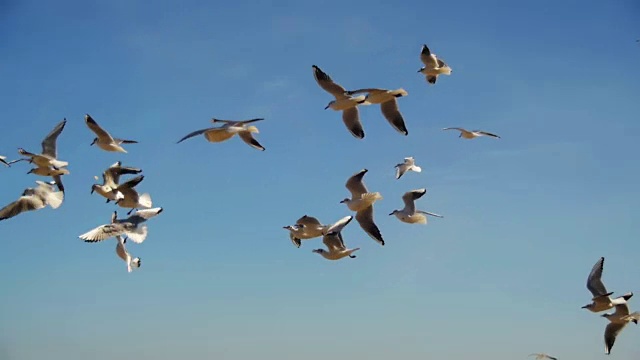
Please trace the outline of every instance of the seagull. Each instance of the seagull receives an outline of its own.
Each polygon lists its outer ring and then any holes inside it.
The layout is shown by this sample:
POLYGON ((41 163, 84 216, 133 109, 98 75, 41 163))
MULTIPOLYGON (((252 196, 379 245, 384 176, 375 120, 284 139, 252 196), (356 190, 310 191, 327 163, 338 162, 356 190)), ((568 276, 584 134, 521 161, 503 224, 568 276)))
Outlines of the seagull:
POLYGON ((116 254, 123 260, 124 260, 127 266, 127 270, 130 274, 133 270, 133 268, 139 268, 141 265, 141 259, 138 257, 132 258, 131 254, 127 250, 125 246, 127 239, 119 235, 116 236, 117 243, 116 250, 116 254))
POLYGON ((630 292, 614 299, 609 296, 613 294, 613 292, 607 292, 607 291, 601 279, 603 270, 604 257, 601 257, 593 267, 588 277, 586 287, 593 294, 592 303, 581 307, 595 313, 611 309, 612 308, 617 305, 624 304, 634 295, 630 292))
MULTIPOLYGON (((118 161, 105 170, 102 175, 103 181, 103 185, 97 184, 92 185, 91 193, 92 195, 94 191, 107 199, 107 203, 111 201, 116 201, 124 196, 118 189, 120 186, 133 188, 143 180, 143 176, 133 178, 119 186, 120 176, 124 174, 138 174, 142 172, 142 170, 138 168, 128 167, 122 167, 121 161, 118 161)), ((97 176, 93 177, 97 180, 97 176)))
POLYGON ((96 144, 99 148, 109 152, 117 152, 128 153, 120 144, 135 144, 139 141, 131 140, 126 140, 117 138, 113 138, 109 133, 99 126, 95 120, 88 114, 85 114, 85 121, 90 130, 94 132, 97 137, 96 137, 90 145, 96 144))
POLYGON ((415 200, 419 199, 428 191, 424 188, 421 189, 419 189, 406 192, 402 197, 403 201, 405 205, 402 210, 394 210, 388 215, 395 215, 400 221, 411 224, 427 224, 427 219, 426 215, 443 218, 443 216, 437 214, 419 210, 416 209, 415 204, 415 200))
POLYGON ((346 198, 339 203, 345 203, 349 209, 356 212, 356 219, 364 231, 373 239, 383 245, 385 244, 382 236, 377 226, 374 222, 373 215, 373 205, 377 200, 381 200, 382 196, 379 192, 369 193, 363 182, 363 177, 368 171, 367 169, 363 169, 349 178, 345 185, 352 195, 352 199, 346 198))
POLYGON ((604 335, 605 345, 605 354, 609 355, 618 335, 626 326, 629 322, 633 322, 637 325, 640 318, 640 312, 635 312, 630 315, 628 305, 625 301, 625 303, 619 304, 615 306, 616 310, 612 315, 607 313, 600 316, 607 318, 610 322, 606 327, 604 335))
POLYGON ((536 358, 536 360, 542 360, 546 359, 553 360, 559 360, 556 358, 543 353, 533 353, 535 354, 530 354, 529 357, 531 356, 535 356, 536 358))
POLYGON ((131 209, 126 215, 130 215, 133 210, 138 208, 149 209, 152 205, 152 199, 148 193, 139 194, 134 188, 137 185, 144 179, 144 175, 140 175, 116 187, 115 204, 123 208, 127 208, 131 209))
POLYGON ((19 148, 18 152, 22 155, 30 158, 29 162, 35 164, 40 167, 45 167, 52 166, 57 169, 68 166, 68 162, 57 160, 57 147, 56 143, 58 137, 66 125, 66 118, 58 124, 57 124, 55 128, 46 136, 42 142, 42 154, 36 154, 25 151, 23 148, 19 148))
POLYGON ((396 179, 400 179, 407 171, 413 171, 419 173, 422 171, 421 167, 415 165, 415 161, 413 157, 405 157, 403 163, 398 164, 395 166, 396 170, 396 179))
POLYGON ((403 88, 392 90, 373 88, 365 88, 367 89, 362 89, 345 92, 345 95, 352 95, 366 92, 365 101, 371 104, 380 104, 380 108, 383 115, 395 130, 404 135, 408 135, 408 131, 405 125, 403 117, 399 110, 396 98, 397 98, 409 95, 403 88))
POLYGON ((418 72, 424 74, 428 83, 435 84, 438 76, 442 74, 447 75, 451 74, 452 70, 443 60, 437 57, 430 50, 426 44, 424 44, 421 51, 420 58, 425 66, 421 68, 418 72))
POLYGON ((53 167, 49 166, 47 167, 38 167, 30 169, 27 174, 33 174, 47 177, 51 177, 55 183, 60 192, 65 192, 64 186, 61 179, 62 175, 66 175, 70 174, 69 170, 63 167, 58 169, 53 167))
POLYGON ((54 182, 47 183, 40 181, 36 181, 39 187, 25 189, 19 199, 9 204, 0 210, 0 221, 16 216, 23 212, 39 210, 49 205, 51 208, 56 209, 61 206, 64 199, 64 193, 61 191, 57 191, 53 188, 54 182))
POLYGON ((317 66, 313 64, 314 77, 316 81, 321 88, 335 97, 335 100, 329 102, 325 109, 331 108, 336 111, 342 111, 342 118, 345 125, 351 134, 358 139, 363 139, 365 135, 362 124, 359 117, 358 105, 369 105, 370 103, 364 99, 367 98, 363 95, 353 97, 346 95, 346 89, 340 85, 334 82, 330 76, 324 72, 317 66))
POLYGON ((239 121, 214 119, 210 120, 214 123, 225 123, 222 126, 203 129, 192 132, 188 134, 176 143, 179 143, 189 138, 202 134, 210 142, 222 142, 227 140, 237 134, 243 141, 252 147, 259 150, 264 151, 265 149, 252 135, 252 133, 260 133, 256 126, 245 126, 247 124, 263 120, 263 118, 259 118, 239 121))
POLYGON ((295 225, 284 226, 283 228, 290 231, 290 238, 292 242, 298 249, 301 245, 301 240, 306 239, 311 239, 317 237, 323 236, 324 232, 329 228, 329 226, 321 224, 317 218, 306 215, 304 215, 296 221, 295 225))
POLYGON ((311 251, 322 255, 325 259, 332 260, 338 260, 345 257, 356 258, 356 256, 351 254, 361 248, 348 249, 344 244, 341 232, 344 227, 353 219, 353 216, 346 216, 331 226, 323 237, 323 242, 329 251, 322 249, 315 249, 311 251))
POLYGON ((456 127, 453 127, 449 128, 444 128, 441 130, 456 130, 460 131, 460 133, 459 137, 461 137, 467 139, 471 139, 482 136, 488 136, 496 138, 501 138, 498 135, 484 131, 476 130, 469 131, 462 128, 456 127))
POLYGON ((146 239, 148 232, 147 225, 144 223, 149 219, 156 216, 162 212, 163 208, 156 208, 141 210, 125 219, 117 219, 117 210, 112 214, 111 223, 107 224, 101 225, 79 236, 79 238, 87 242, 99 242, 120 235, 127 235, 127 237, 136 243, 141 243, 146 239))

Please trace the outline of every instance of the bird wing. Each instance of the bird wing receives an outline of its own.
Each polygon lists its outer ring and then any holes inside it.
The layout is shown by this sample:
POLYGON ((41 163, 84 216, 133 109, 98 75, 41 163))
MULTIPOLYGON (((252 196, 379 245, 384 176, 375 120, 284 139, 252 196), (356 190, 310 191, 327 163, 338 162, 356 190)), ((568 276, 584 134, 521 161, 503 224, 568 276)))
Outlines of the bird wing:
POLYGON ((466 131, 468 131, 462 128, 456 127, 447 127, 449 128, 444 128, 441 130, 457 130, 462 132, 466 131))
POLYGON ((136 210, 136 213, 130 216, 126 219, 120 221, 118 222, 123 222, 130 223, 136 226, 155 216, 159 215, 163 210, 162 206, 158 208, 136 210))
POLYGON ((384 245, 384 241, 380 231, 376 224, 374 223, 373 214, 373 205, 364 210, 357 212, 355 217, 358 222, 363 230, 373 239, 382 245, 384 245))
POLYGON ((202 129, 194 131, 186 135, 181 139, 176 143, 179 143, 190 138, 204 133, 210 130, 216 129, 218 128, 205 128, 207 129, 202 129))
POLYGON ((349 178, 344 186, 352 193, 352 199, 358 198, 363 194, 367 193, 368 191, 366 187, 363 182, 363 177, 368 171, 367 169, 363 169, 349 178))
POLYGON ((448 66, 441 58, 437 58, 437 63, 439 68, 441 68, 448 67, 448 66))
POLYGON ((617 304, 615 307, 615 314, 618 315, 622 316, 626 316, 630 314, 630 311, 627 303, 625 302, 621 304, 617 304))
POLYGON ((211 122, 216 123, 224 123, 232 125, 242 124, 246 124, 264 120, 264 118, 257 118, 246 120, 225 120, 213 118, 212 117, 211 122))
POLYGON ((53 158, 57 158, 57 149, 56 141, 57 143, 57 138, 60 134, 64 128, 66 124, 66 117, 64 120, 57 124, 51 132, 46 136, 42 142, 42 154, 47 155, 53 158))
POLYGON ((626 322, 616 323, 610 322, 606 327, 604 335, 605 345, 605 354, 609 354, 616 340, 617 335, 622 331, 627 324, 626 322))
POLYGON ((14 217, 23 212, 42 209, 46 206, 44 200, 32 192, 30 195, 26 195, 22 196, 17 200, 9 204, 0 210, 0 220, 3 220, 14 217))
POLYGON ((352 221, 353 217, 354 216, 345 216, 333 224, 327 229, 326 233, 332 233, 341 232, 344 227, 352 221))
POLYGON ((403 117, 399 110, 396 98, 393 98, 390 100, 380 104, 381 111, 383 115, 393 128, 404 135, 408 135, 408 131, 405 124, 403 117))
POLYGON ((87 242, 97 242, 102 241, 114 236, 121 235, 125 233, 124 228, 121 223, 114 223, 112 224, 105 224, 95 228, 79 236, 79 238, 87 242))
POLYGON ((594 298, 607 294, 606 288, 601 279, 603 270, 604 261, 604 257, 601 257, 596 263, 593 267, 588 277, 586 285, 588 289, 592 294, 594 298))
POLYGON ((318 219, 314 217, 306 215, 304 215, 296 221, 296 224, 298 224, 310 227, 318 227, 322 226, 322 225, 318 219))
POLYGON ((405 205, 404 211, 408 212, 410 214, 414 214, 416 209, 415 208, 415 200, 419 199, 420 198, 426 193, 426 189, 419 189, 417 190, 413 190, 405 193, 402 197, 402 199, 405 205))
POLYGON ((242 131, 238 133, 239 137, 247 144, 254 148, 263 151, 266 149, 251 135, 253 134, 249 131, 242 131))
POLYGON ((122 237, 121 235, 117 235, 116 238, 117 239, 116 254, 123 260, 128 263, 130 259, 130 255, 126 249, 125 245, 125 241, 122 237))
POLYGON ((314 71, 314 77, 320 87, 324 90, 331 94, 338 99, 347 98, 346 92, 345 88, 335 83, 331 77, 320 69, 318 66, 314 65, 312 67, 314 71))
POLYGON ((351 134, 358 139, 362 139, 365 135, 363 127, 359 117, 359 111, 357 107, 353 107, 342 111, 342 118, 343 122, 351 134))
POLYGON ((126 174, 138 174, 142 172, 142 170, 138 168, 116 166, 118 167, 113 167, 109 168, 106 172, 108 172, 113 182, 113 184, 117 186, 119 184, 120 176, 126 174))
POLYGON ((144 179, 144 175, 140 175, 135 177, 134 177, 119 185, 117 187, 118 190, 121 191, 129 189, 132 189, 140 183, 144 179))
POLYGON ((108 139, 110 141, 114 141, 113 137, 106 131, 100 127, 96 121, 88 114, 86 114, 85 117, 85 121, 90 130, 94 132, 98 138, 104 139, 108 139))
POLYGON ((334 233, 330 233, 326 235, 323 236, 323 243, 326 245, 330 252, 337 252, 342 251, 346 249, 342 240, 341 235, 338 231, 334 233))
POLYGON ((495 134, 484 131, 476 130, 474 132, 484 135, 493 137, 498 138, 500 138, 501 137, 495 134))
POLYGON ((361 89, 346 91, 345 94, 348 95, 352 95, 362 93, 374 93, 387 92, 389 91, 385 89, 373 88, 365 88, 361 89))
POLYGON ((436 61, 432 55, 430 51, 430 50, 426 44, 424 44, 421 51, 420 58, 424 65, 430 67, 436 67, 436 61))

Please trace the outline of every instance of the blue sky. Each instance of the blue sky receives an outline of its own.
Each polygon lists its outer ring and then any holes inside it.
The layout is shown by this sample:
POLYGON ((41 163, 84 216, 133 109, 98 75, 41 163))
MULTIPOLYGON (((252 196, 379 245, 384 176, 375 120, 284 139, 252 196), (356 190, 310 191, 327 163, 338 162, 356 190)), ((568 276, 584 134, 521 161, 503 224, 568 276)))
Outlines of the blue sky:
MULTIPOLYGON (((471 356, 501 360, 524 358, 531 352, 547 352, 563 359, 601 359, 604 355, 603 332, 606 320, 579 308, 591 299, 584 280, 598 257, 606 256, 604 280, 610 291, 640 293, 639 232, 637 224, 640 87, 639 4, 635 1, 536 1, 365 2, 171 1, 4 1, 0 1, 0 115, 3 120, 0 153, 15 159, 18 147, 39 152, 41 139, 65 116, 69 122, 58 140, 59 158, 70 162, 63 207, 24 214, 0 223, 3 247, 0 257, 0 358, 5 359, 199 359, 349 359, 428 358, 467 359, 471 356), (115 207, 89 191, 94 177, 116 160, 144 169, 145 180, 138 186, 166 211, 149 223, 149 237, 142 245, 128 245, 132 255, 142 257, 143 267, 130 275, 115 254, 115 240, 86 245, 77 236, 107 221, 115 207), (352 213, 339 201, 348 195, 345 179, 366 167, 365 184, 385 197, 375 207, 375 217, 388 245, 380 247, 353 222, 342 232, 348 246, 361 247, 357 259, 331 262, 310 251, 321 246, 321 239, 307 240, 297 250, 282 228, 307 213, 329 223, 352 213), (404 88, 410 94, 398 101, 410 133, 405 138, 390 127, 376 106, 360 108, 366 139, 357 141, 346 131, 338 112, 323 109, 332 98, 318 87, 311 72, 315 63, 345 87, 404 88), (236 138, 215 145, 199 137, 175 145, 184 134, 208 126, 210 117, 237 119, 263 117, 257 137, 267 151, 254 150, 236 138), (417 207, 445 215, 425 226, 404 224, 386 214, 402 206, 401 194, 424 186, 429 190, 417 207), (93 136, 83 121, 86 112, 114 135, 139 140, 126 154, 108 153, 89 146, 93 136), (425 42, 454 69, 431 87, 419 73, 419 51, 425 42), (502 138, 465 141, 441 129, 452 125, 498 133, 502 138), (424 171, 395 180, 393 165, 412 155, 424 171)), ((14 200, 39 177, 26 174, 30 166, 21 162, 10 169, 0 168, 3 206, 14 200)), ((640 356, 637 327, 632 325, 621 334, 611 356, 624 360, 640 356)), ((640 299, 632 298, 630 307, 639 311, 640 299)))

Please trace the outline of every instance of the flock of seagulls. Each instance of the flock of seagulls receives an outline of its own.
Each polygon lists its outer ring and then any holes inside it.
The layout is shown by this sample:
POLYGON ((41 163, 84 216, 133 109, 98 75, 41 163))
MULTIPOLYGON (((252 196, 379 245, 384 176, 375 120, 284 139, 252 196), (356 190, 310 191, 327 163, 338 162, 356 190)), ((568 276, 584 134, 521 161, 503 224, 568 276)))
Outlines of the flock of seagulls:
MULTIPOLYGON (((117 210, 112 212, 110 222, 96 227, 80 235, 80 239, 88 243, 97 243, 112 238, 116 238, 116 255, 125 262, 128 273, 141 266, 141 257, 133 257, 126 248, 127 240, 137 244, 143 243, 148 235, 148 221, 162 213, 163 207, 154 207, 149 193, 139 193, 137 187, 145 179, 140 168, 125 166, 119 161, 105 169, 102 175, 102 184, 94 183, 91 187, 91 194, 96 193, 121 208, 129 209, 127 218, 119 219, 117 210), (120 182, 122 175, 136 175, 125 181, 120 182)), ((328 260, 354 259, 359 248, 347 248, 341 232, 354 218, 362 230, 377 243, 384 246, 385 240, 374 219, 374 204, 383 198, 380 193, 369 191, 363 180, 368 170, 362 169, 348 178, 345 185, 351 196, 339 201, 355 214, 346 216, 330 224, 324 224, 314 217, 304 214, 294 224, 282 227, 288 231, 291 242, 299 249, 303 241, 321 237, 325 248, 311 250, 328 260)), ((51 178, 48 182, 36 180, 37 187, 26 188, 18 199, 0 209, 0 222, 26 212, 39 210, 48 206, 55 210, 63 204, 65 191, 61 177, 70 174, 67 161, 58 159, 57 141, 67 122, 66 117, 41 141, 42 151, 39 155, 19 148, 18 153, 23 157, 9 162, 5 156, 0 156, 0 163, 7 167, 22 161, 35 165, 27 174, 51 178)), ((363 139, 365 134, 357 107, 378 104, 383 116, 396 131, 405 136, 409 134, 405 121, 399 109, 398 99, 407 96, 408 92, 402 88, 394 89, 366 88, 347 90, 336 82, 317 65, 312 65, 313 75, 319 87, 334 97, 324 108, 342 112, 342 120, 348 131, 357 139, 363 139)), ((588 278, 587 287, 593 296, 592 302, 582 307, 595 313, 615 308, 615 313, 601 315, 610 321, 605 330, 605 353, 609 355, 618 334, 631 322, 637 324, 640 319, 640 312, 629 313, 628 301, 634 294, 629 293, 613 298, 601 281, 604 257, 595 264, 588 278)), ((194 131, 184 136, 177 143, 202 134, 206 140, 213 143, 226 141, 237 135, 245 143, 255 149, 265 152, 265 147, 258 142, 254 136, 260 132, 253 123, 265 120, 260 118, 245 120, 222 120, 214 118, 210 122, 220 125, 194 131)), ((429 216, 443 219, 442 215, 417 209, 416 202, 428 192, 426 188, 406 191, 402 197, 404 207, 387 214, 406 224, 427 224, 429 216)), ((127 153, 123 145, 139 144, 137 140, 128 140, 114 137, 94 120, 89 114, 85 114, 85 123, 95 136, 91 144, 107 152, 127 153)), ((424 44, 420 53, 420 59, 424 65, 418 72, 424 75, 428 84, 435 85, 440 75, 451 75, 453 69, 424 44)), ((405 157, 402 163, 395 165, 395 178, 399 179, 408 172, 421 173, 422 169, 417 165, 413 157, 405 157)), ((442 130, 458 130, 462 139, 472 139, 483 136, 497 138, 501 136, 482 130, 469 130, 459 127, 449 127, 442 130)), ((530 354, 538 360, 557 358, 542 353, 530 354)))

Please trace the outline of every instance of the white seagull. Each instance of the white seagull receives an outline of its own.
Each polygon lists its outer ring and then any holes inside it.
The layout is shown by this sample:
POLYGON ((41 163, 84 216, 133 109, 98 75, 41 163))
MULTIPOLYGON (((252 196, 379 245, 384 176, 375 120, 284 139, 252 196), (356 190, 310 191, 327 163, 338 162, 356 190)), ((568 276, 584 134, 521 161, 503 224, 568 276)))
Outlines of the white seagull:
POLYGON ((606 288, 601 279, 603 270, 604 261, 604 257, 601 257, 593 267, 588 277, 586 285, 588 290, 593 294, 592 303, 591 303, 581 307, 595 313, 611 309, 616 305, 625 304, 633 295, 632 291, 614 299, 610 297, 613 293, 606 290, 606 288))
POLYGON ((415 161, 413 157, 405 157, 404 162, 399 164, 395 165, 396 171, 396 179, 400 179, 407 171, 413 171, 419 174, 422 170, 420 166, 415 165, 415 161))
POLYGON ((377 192, 369 193, 363 181, 363 177, 369 170, 363 169, 349 178, 344 186, 351 192, 352 198, 345 198, 339 203, 345 203, 349 209, 356 212, 356 219, 364 231, 373 239, 382 245, 385 244, 381 233, 374 221, 374 211, 373 204, 377 201, 382 199, 381 193, 377 192))
POLYGON ((258 150, 264 151, 266 149, 251 134, 260 132, 256 126, 247 126, 246 124, 264 120, 263 118, 259 118, 239 121, 214 119, 210 120, 214 123, 225 123, 221 126, 197 130, 188 134, 178 141, 178 143, 195 136, 202 134, 210 142, 222 142, 231 138, 236 134, 248 145, 258 150))
POLYGON ((17 200, 0 209, 0 220, 4 220, 16 216, 22 212, 40 210, 48 205, 55 210, 63 204, 64 194, 62 191, 57 191, 53 188, 54 182, 47 183, 40 181, 36 181, 39 187, 33 188, 28 188, 24 190, 21 197, 17 200))
POLYGON ((325 109, 331 108, 336 111, 342 111, 342 116, 343 122, 351 134, 358 139, 362 139, 365 135, 359 115, 358 105, 369 105, 370 103, 366 101, 364 95, 352 97, 346 94, 346 89, 340 85, 334 82, 332 78, 317 66, 313 64, 314 77, 316 81, 321 88, 335 97, 335 100, 329 102, 325 109))
POLYGON ((402 197, 403 201, 405 205, 402 210, 394 210, 388 215, 395 215, 400 221, 411 224, 427 224, 427 215, 436 217, 443 218, 443 216, 437 214, 416 209, 415 204, 415 200, 419 199, 428 191, 424 188, 421 189, 419 189, 406 192, 402 197))
POLYGON ((96 137, 90 145, 96 144, 99 148, 109 152, 118 152, 126 153, 128 152, 120 145, 125 144, 135 144, 139 141, 131 140, 126 140, 112 137, 107 131, 100 127, 97 123, 89 114, 85 114, 85 121, 90 130, 95 133, 96 137))
POLYGON ((42 146, 42 154, 36 154, 25 151, 22 147, 17 150, 22 155, 28 157, 30 163, 33 163, 40 167, 47 167, 51 166, 57 169, 68 166, 68 162, 62 161, 57 159, 57 139, 64 128, 66 124, 66 118, 58 124, 54 128, 44 139, 41 144, 42 146))
POLYGON ((163 208, 156 208, 141 210, 125 219, 117 219, 117 210, 112 214, 111 223, 99 226, 79 236, 79 238, 87 242, 97 242, 120 235, 125 235, 130 239, 136 243, 141 243, 146 239, 148 232, 147 225, 144 223, 149 219, 156 216, 162 212, 163 208))
POLYGON ((430 50, 426 44, 424 44, 421 51, 420 58, 425 66, 421 68, 418 72, 424 74, 428 83, 435 84, 439 75, 451 75, 452 69, 440 58, 436 57, 436 55, 430 52, 430 50))
POLYGON ((630 322, 637 324, 640 319, 640 312, 635 312, 630 314, 627 302, 615 306, 616 310, 612 315, 607 313, 600 316, 607 318, 610 322, 606 327, 604 335, 605 347, 605 353, 609 355, 618 335, 626 326, 630 322))
MULTIPOLYGON (((139 176, 131 179, 123 184, 119 185, 120 176, 124 174, 138 174, 142 172, 142 170, 138 168, 128 167, 122 167, 122 163, 118 161, 105 170, 102 175, 103 180, 103 184, 93 184, 91 190, 92 195, 94 191, 107 199, 107 204, 111 201, 116 201, 125 196, 117 189, 121 186, 124 188, 133 188, 143 180, 144 176, 139 176)), ((93 177, 97 180, 97 176, 93 177)))
POLYGON ((351 254, 361 248, 348 249, 345 245, 341 233, 342 229, 353 219, 353 216, 346 216, 331 226, 323 237, 323 242, 329 251, 322 249, 315 249, 311 252, 317 253, 329 260, 338 260, 345 257, 356 258, 356 256, 351 254))
POLYGON ((477 137, 486 136, 497 138, 501 138, 498 135, 484 131, 479 130, 475 130, 469 131, 465 129, 458 127, 452 127, 448 128, 443 128, 443 130, 456 130, 460 131, 460 133, 459 137, 466 139, 473 139, 477 137))
POLYGON ((347 95, 352 96, 352 95, 366 92, 365 101, 371 104, 380 104, 380 108, 382 113, 385 118, 394 129, 405 136, 408 135, 408 131, 406 127, 404 119, 398 108, 397 98, 409 95, 403 88, 392 90, 373 88, 367 88, 344 92, 347 95))
POLYGON ((126 248, 125 244, 127 239, 117 234, 116 238, 117 242, 116 249, 116 254, 125 262, 127 267, 127 270, 130 274, 134 268, 139 268, 141 265, 141 259, 138 257, 133 258, 126 248))
POLYGON ((301 245, 301 240, 311 239, 322 236, 329 227, 330 226, 321 224, 317 218, 306 215, 304 215, 296 221, 295 225, 284 226, 283 228, 289 230, 290 234, 290 238, 292 242, 298 249, 301 245))

